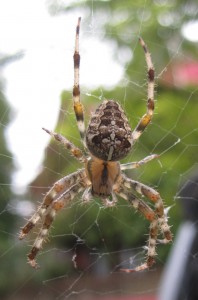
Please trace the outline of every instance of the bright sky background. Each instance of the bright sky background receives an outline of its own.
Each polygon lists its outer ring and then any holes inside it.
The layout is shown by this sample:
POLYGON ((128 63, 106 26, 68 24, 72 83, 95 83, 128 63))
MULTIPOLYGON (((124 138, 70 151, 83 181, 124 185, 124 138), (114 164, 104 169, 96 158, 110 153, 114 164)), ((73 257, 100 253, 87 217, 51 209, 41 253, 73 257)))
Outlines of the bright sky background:
MULTIPOLYGON (((73 56, 75 32, 78 17, 82 16, 82 28, 83 26, 83 13, 76 14, 55 16, 50 16, 43 0, 36 0, 32 1, 22 0, 15 1, 9 0, 0 1, 0 23, 1 53, 12 54, 22 49, 25 54, 24 58, 8 65, 5 69, 3 75, 6 80, 6 96, 12 107, 14 112, 14 117, 7 130, 8 142, 15 159, 15 163, 18 169, 13 178, 13 187, 16 192, 22 192, 26 186, 37 174, 44 155, 44 149, 49 141, 49 136, 40 129, 43 127, 54 129, 57 119, 60 107, 60 94, 63 89, 72 90, 73 80, 73 56)), ((110 51, 110 46, 100 43, 94 36, 91 28, 87 39, 86 34, 81 30, 83 38, 81 50, 81 84, 91 88, 101 84, 110 86, 116 84, 122 76, 122 68, 116 63, 112 61, 110 51), (92 49, 100 49, 97 53, 97 60, 94 64, 94 68, 98 70, 93 74, 93 62, 95 53, 92 49), (105 68, 105 73, 103 68, 108 64, 110 69, 105 68), (112 67, 114 71, 112 77, 112 67)))
MULTIPOLYGON (((60 93, 64 88, 71 92, 73 81, 73 57, 75 29, 78 16, 82 16, 82 28, 83 26, 83 13, 55 16, 50 16, 48 12, 44 0, 36 0, 32 1, 22 0, 15 1, 11 0, 0 0, 0 28, 1 52, 7 54, 13 54, 19 50, 23 50, 25 54, 24 58, 8 65, 4 70, 3 75, 6 80, 6 96, 12 107, 14 112, 14 117, 11 123, 7 129, 7 134, 9 145, 14 157, 18 169, 13 178, 13 185, 15 192, 22 192, 28 183, 35 177, 39 170, 44 154, 44 149, 49 141, 49 137, 40 129, 43 127, 54 129, 58 116, 60 105, 60 93)), ((90 89, 99 85, 108 86, 115 85, 121 78, 123 74, 123 68, 111 58, 111 49, 110 44, 105 43, 105 45, 96 39, 94 33, 94 24, 90 24, 90 31, 86 37, 86 32, 81 31, 80 45, 82 62, 81 67, 80 79, 81 85, 87 86, 90 89), (97 60, 94 61, 95 49, 100 49, 97 53, 97 60), (94 77, 93 74, 93 60, 94 62, 94 77)), ((183 35, 187 37, 192 41, 196 41, 198 23, 196 23, 193 30, 191 25, 183 29, 183 35)))

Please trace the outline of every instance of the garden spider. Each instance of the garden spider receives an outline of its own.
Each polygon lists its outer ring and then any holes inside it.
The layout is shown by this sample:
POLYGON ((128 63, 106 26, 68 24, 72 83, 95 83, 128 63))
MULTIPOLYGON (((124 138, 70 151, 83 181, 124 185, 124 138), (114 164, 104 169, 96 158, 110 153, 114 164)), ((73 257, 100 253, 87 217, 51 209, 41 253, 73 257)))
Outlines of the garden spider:
POLYGON ((49 230, 58 211, 82 192, 82 202, 89 202, 93 196, 97 196, 103 201, 105 206, 112 206, 116 204, 117 200, 116 194, 125 199, 150 222, 150 227, 147 251, 147 260, 142 264, 132 269, 121 269, 126 272, 140 271, 151 267, 155 261, 156 251, 156 245, 159 229, 163 237, 161 243, 167 243, 172 240, 172 236, 164 210, 163 202, 158 192, 152 188, 129 178, 121 171, 136 168, 159 156, 154 154, 139 161, 120 165, 119 160, 123 158, 130 152, 133 145, 150 122, 152 118, 154 110, 154 69, 150 54, 143 40, 140 38, 140 43, 144 51, 148 72, 148 89, 147 112, 140 120, 136 128, 132 131, 126 116, 120 105, 115 100, 105 100, 100 104, 91 118, 86 131, 84 121, 84 107, 80 100, 79 75, 80 60, 79 49, 79 34, 81 17, 79 18, 76 30, 74 60, 74 71, 73 104, 78 128, 85 150, 89 155, 84 155, 82 151, 64 137, 59 134, 43 128, 46 132, 63 145, 79 161, 84 164, 84 168, 62 178, 56 182, 46 194, 41 205, 27 223, 21 230, 19 238, 23 239, 38 222, 40 220, 43 222, 39 233, 28 256, 28 260, 32 267, 38 267, 35 259, 37 254, 41 248, 48 235, 49 230), (150 208, 145 202, 133 194, 133 191, 141 196, 145 196, 154 203, 155 209, 150 208))

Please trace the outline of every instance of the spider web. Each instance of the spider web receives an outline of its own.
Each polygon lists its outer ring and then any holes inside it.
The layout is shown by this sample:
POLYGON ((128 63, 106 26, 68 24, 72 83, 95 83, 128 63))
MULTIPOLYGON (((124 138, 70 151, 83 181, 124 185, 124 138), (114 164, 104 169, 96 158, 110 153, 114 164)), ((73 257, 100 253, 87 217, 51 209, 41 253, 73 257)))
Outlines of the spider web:
MULTIPOLYGON (((17 236, 19 229, 24 223, 24 218, 36 208, 38 201, 42 201, 42 194, 46 193, 53 182, 80 167, 59 145, 50 144, 44 154, 44 167, 36 179, 29 184, 26 192, 17 194, 3 208, 0 215, 7 225, 6 216, 14 216, 14 228, 1 227, 2 240, 7 239, 5 246, 1 252, 1 264, 5 270, 12 269, 14 283, 10 283, 10 289, 5 282, 5 293, 1 297, 15 299, 83 299, 149 299, 156 299, 165 262, 165 253, 170 250, 170 246, 158 245, 157 264, 148 272, 126 274, 119 271, 121 267, 136 266, 143 262, 146 254, 145 248, 149 225, 145 220, 133 211, 126 201, 120 200, 114 208, 105 208, 100 200, 96 199, 88 205, 82 205, 80 197, 68 205, 57 217, 50 232, 49 241, 44 247, 38 258, 41 269, 34 271, 26 263, 26 255, 35 238, 33 234, 24 242, 19 242, 17 236), (134 243, 130 242, 130 235, 133 239, 134 243)), ((173 81, 168 77, 170 68, 175 61, 191 61, 191 52, 184 53, 181 49, 185 39, 181 37, 174 45, 166 45, 169 50, 165 65, 158 67, 158 62, 152 57, 155 64, 158 86, 156 109, 152 124, 137 143, 132 152, 127 158, 126 162, 139 160, 152 153, 160 154, 160 158, 132 172, 127 172, 127 175, 160 191, 169 210, 170 219, 175 235, 179 227, 172 218, 183 224, 180 201, 185 187, 190 183, 197 185, 196 177, 197 165, 197 122, 196 117, 198 89, 193 85, 180 85, 180 81, 173 81), (169 94, 165 94, 163 89, 167 89, 168 84, 169 94)), ((132 74, 128 74, 130 59, 133 54, 135 61, 140 48, 139 43, 134 43, 133 52, 127 47, 116 48, 116 44, 103 38, 105 29, 100 26, 101 14, 95 8, 95 1, 91 1, 91 17, 82 29, 80 38, 82 63, 80 72, 82 100, 86 110, 89 105, 91 112, 105 98, 111 98, 113 79, 108 86, 102 76, 97 80, 103 84, 93 82, 93 68, 95 74, 95 57, 91 58, 91 53, 85 54, 92 42, 95 48, 102 44, 108 44, 110 53, 118 52, 116 58, 120 65, 109 65, 109 69, 117 68, 122 80, 117 83, 118 100, 127 113, 134 91, 139 95, 139 104, 135 103, 133 113, 128 116, 133 129, 145 111, 146 101, 146 73, 143 53, 141 54, 143 63, 138 68, 138 61, 132 74), (83 78, 90 73, 86 83, 83 78), (123 65, 125 70, 120 70, 123 65)), ((72 109, 71 93, 63 91, 61 108, 59 116, 58 130, 78 146, 81 146, 72 109), (67 125, 71 128, 64 132, 67 125)), ((121 40, 129 39, 133 35, 137 38, 143 31, 144 21, 148 16, 149 1, 144 1, 135 33, 122 33, 121 40)), ((164 45, 153 44, 151 37, 146 40, 152 55, 154 48, 159 52, 164 45)), ((86 11, 81 7, 69 18, 77 20, 79 13, 86 16, 86 11)), ((53 14, 58 15, 65 1, 57 1, 53 14)), ((67 55, 72 57, 73 43, 71 41, 67 55)), ((1 125, 4 126, 4 115, 8 112, 4 110, 1 114, 1 125)), ((107 29, 107 37, 113 38, 115 33, 107 29)), ((197 202, 197 194, 189 195, 192 201, 197 202)), ((100 64, 106 68, 104 52, 100 64)), ((7 184, 1 182, 0 187, 3 192, 7 184)), ((191 253, 195 262, 197 251, 191 253)), ((72 60, 69 75, 73 74, 72 60)), ((11 183, 11 188, 16 191, 15 183, 11 183)), ((46 125, 43 112, 42 126, 46 125)), ((196 219, 192 219, 192 224, 196 226, 196 219)), ((90 113, 87 109, 86 114, 87 120, 90 113)), ((5 155, 1 149, 1 158, 5 155)), ((109 17, 108 13, 102 18, 109 17)), ((7 270, 5 274, 11 275, 7 270)))

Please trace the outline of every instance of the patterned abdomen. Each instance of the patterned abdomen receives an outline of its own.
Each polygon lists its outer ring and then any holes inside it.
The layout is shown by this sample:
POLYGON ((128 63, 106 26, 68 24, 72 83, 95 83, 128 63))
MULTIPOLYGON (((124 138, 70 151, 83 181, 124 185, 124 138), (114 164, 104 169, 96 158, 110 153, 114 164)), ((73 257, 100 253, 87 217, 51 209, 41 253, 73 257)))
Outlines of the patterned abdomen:
POLYGON ((90 121, 87 129, 86 138, 86 143, 88 148, 92 155, 102 160, 109 161, 117 161, 126 156, 131 149, 132 144, 131 129, 128 122, 127 118, 123 110, 120 105, 116 102, 112 100, 105 100, 98 107, 92 117, 90 121))

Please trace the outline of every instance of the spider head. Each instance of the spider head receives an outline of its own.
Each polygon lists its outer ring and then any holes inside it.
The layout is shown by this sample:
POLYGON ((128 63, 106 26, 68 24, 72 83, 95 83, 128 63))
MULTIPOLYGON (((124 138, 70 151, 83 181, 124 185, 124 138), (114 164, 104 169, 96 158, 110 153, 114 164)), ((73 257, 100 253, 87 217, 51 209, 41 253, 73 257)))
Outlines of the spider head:
POLYGON ((123 110, 120 105, 116 102, 112 100, 104 100, 98 107, 92 117, 89 123, 86 134, 86 143, 87 147, 92 155, 104 161, 117 161, 123 158, 130 152, 132 145, 132 134, 130 126, 127 118, 123 110))

